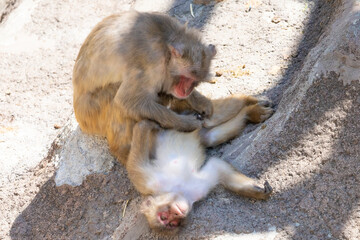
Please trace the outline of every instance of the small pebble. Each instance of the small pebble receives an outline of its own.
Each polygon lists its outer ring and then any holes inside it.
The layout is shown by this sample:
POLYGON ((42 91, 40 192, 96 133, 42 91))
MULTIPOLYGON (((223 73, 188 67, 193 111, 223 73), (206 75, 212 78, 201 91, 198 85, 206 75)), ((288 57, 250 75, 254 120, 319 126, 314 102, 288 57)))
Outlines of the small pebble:
POLYGON ((218 81, 216 79, 212 79, 208 81, 209 83, 214 84, 218 81))
POLYGON ((222 76, 223 74, 223 72, 219 70, 220 71, 216 71, 215 76, 218 77, 222 76))
POLYGON ((271 22, 275 23, 276 24, 280 22, 282 20, 278 17, 276 16, 272 18, 271 22))

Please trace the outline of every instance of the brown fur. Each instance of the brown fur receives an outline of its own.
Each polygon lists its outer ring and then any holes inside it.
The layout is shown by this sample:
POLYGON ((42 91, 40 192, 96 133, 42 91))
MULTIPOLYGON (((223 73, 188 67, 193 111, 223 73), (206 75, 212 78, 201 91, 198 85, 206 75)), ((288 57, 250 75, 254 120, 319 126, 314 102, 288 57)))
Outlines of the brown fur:
MULTIPOLYGON (((259 199, 267 199, 273 191, 267 182, 262 186, 257 184, 255 180, 244 175, 227 163, 218 159, 210 159, 205 163, 204 147, 212 147, 227 141, 239 134, 245 126, 247 121, 258 123, 263 121, 269 117, 273 111, 265 102, 259 102, 256 98, 242 95, 237 95, 223 99, 213 100, 214 112, 211 118, 205 121, 212 127, 205 127, 190 133, 183 133, 171 130, 162 130, 155 122, 143 121, 136 124, 134 128, 132 146, 126 167, 130 179, 138 191, 142 194, 148 196, 142 205, 141 211, 145 214, 151 227, 157 230, 168 232, 176 231, 191 210, 193 202, 197 201, 205 197, 209 191, 219 183, 228 189, 244 196, 259 199), (202 183, 198 185, 199 175, 202 183), (170 156, 159 155, 165 153, 170 156), (159 216, 164 217, 163 221, 159 216)), ((172 103, 179 109, 183 109, 188 106, 176 101, 172 103)), ((185 109, 186 113, 192 109, 185 109)), ((170 102, 168 106, 173 107, 170 102)))
MULTIPOLYGON (((181 75, 192 80, 191 87, 185 89, 190 91, 202 81, 206 81, 211 60, 217 51, 212 45, 207 46, 202 43, 200 37, 196 31, 185 27, 172 18, 159 13, 149 13, 128 12, 118 15, 114 15, 106 18, 95 27, 86 39, 80 50, 75 63, 73 74, 74 97, 73 101, 76 118, 84 132, 107 137, 111 152, 124 164, 130 149, 131 143, 133 126, 142 119, 149 119, 157 122, 164 128, 172 128, 182 131, 191 131, 201 127, 201 122, 192 115, 180 115, 167 108, 165 102, 174 99, 175 90, 180 87, 181 75)), ((212 116, 212 106, 210 101, 195 90, 187 98, 179 101, 178 107, 185 105, 207 116, 212 116)), ((173 108, 177 111, 181 111, 182 109, 173 108)))

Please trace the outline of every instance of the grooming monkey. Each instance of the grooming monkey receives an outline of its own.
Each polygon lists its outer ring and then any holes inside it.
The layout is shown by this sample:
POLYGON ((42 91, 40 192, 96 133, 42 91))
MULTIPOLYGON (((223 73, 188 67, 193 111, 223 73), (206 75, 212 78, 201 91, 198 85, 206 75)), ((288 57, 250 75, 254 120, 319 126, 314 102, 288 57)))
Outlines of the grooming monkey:
POLYGON ((272 192, 272 188, 267 182, 262 186, 258 185, 255 180, 247 177, 235 169, 228 163, 217 158, 212 157, 204 164, 206 157, 204 151, 205 147, 216 146, 238 135, 244 127, 247 121, 258 123, 267 119, 274 111, 263 101, 259 101, 255 98, 247 96, 234 96, 225 99, 213 100, 214 112, 211 118, 205 120, 205 128, 188 133, 171 130, 163 130, 156 123, 146 120, 140 121, 135 125, 133 134, 132 145, 126 166, 129 178, 140 193, 147 196, 142 204, 141 211, 145 214, 150 226, 154 229, 174 233, 182 225, 183 221, 190 211, 194 202, 201 200, 218 184, 222 184, 226 188, 241 195, 258 199, 267 199, 272 192))
POLYGON ((211 117, 213 110, 211 101, 193 89, 200 83, 207 80, 210 63, 216 52, 214 45, 204 45, 196 31, 185 27, 172 18, 161 13, 139 13, 134 11, 111 16, 106 18, 95 27, 83 43, 76 60, 73 72, 74 97, 73 97, 75 116, 83 132, 100 135, 106 137, 111 151, 121 163, 125 164, 131 146, 132 132, 134 125, 143 118, 155 121, 163 128, 184 131, 191 131, 201 128, 202 122, 195 115, 181 115, 166 107, 165 103, 177 101, 178 111, 189 106, 204 117, 211 117))

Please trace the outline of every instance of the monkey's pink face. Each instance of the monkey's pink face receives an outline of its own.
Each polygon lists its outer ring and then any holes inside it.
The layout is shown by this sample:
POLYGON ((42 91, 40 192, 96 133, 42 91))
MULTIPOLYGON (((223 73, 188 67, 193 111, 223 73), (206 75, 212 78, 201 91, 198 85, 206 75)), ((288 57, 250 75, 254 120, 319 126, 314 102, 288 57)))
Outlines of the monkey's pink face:
POLYGON ((188 97, 196 86, 196 80, 193 78, 182 75, 179 77, 179 81, 178 83, 174 85, 172 93, 176 98, 180 99, 184 99, 188 97))
POLYGON ((184 220, 190 211, 192 204, 185 197, 179 194, 171 192, 169 193, 165 193, 154 197, 152 196, 147 197, 143 203, 141 208, 141 212, 145 215, 149 223, 150 227, 156 230, 165 231, 171 234, 176 232, 183 223, 184 220))
POLYGON ((176 201, 171 204, 168 208, 169 209, 164 209, 157 212, 157 219, 161 225, 168 229, 175 229, 180 226, 182 221, 187 215, 190 209, 188 203, 184 201, 176 201))
POLYGON ((188 97, 192 92, 196 86, 202 82, 207 81, 208 77, 209 70, 210 64, 212 59, 216 53, 215 47, 212 44, 207 47, 198 43, 198 39, 194 41, 196 46, 192 45, 189 47, 182 43, 174 43, 173 45, 169 45, 169 49, 171 53, 171 56, 168 69, 169 69, 171 82, 172 82, 170 88, 165 88, 168 93, 172 94, 176 98, 180 99, 184 99, 188 97))

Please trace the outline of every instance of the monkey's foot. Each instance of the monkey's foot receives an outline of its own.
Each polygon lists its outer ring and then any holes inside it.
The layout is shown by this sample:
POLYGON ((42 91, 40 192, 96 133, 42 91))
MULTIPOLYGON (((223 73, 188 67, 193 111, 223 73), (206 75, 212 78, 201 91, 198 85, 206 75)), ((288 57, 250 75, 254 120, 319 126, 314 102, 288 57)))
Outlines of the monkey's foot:
POLYGON ((269 181, 265 181, 264 186, 262 187, 258 186, 254 186, 255 189, 256 187, 256 191, 254 188, 254 195, 253 197, 257 199, 265 200, 269 198, 273 191, 273 189, 268 182, 269 181))
POLYGON ((271 103, 267 101, 261 101, 257 104, 246 107, 248 108, 247 115, 248 119, 250 122, 259 123, 264 121, 270 117, 273 114, 274 110, 270 107, 266 107, 272 104, 271 103))
POLYGON ((273 190, 273 189, 268 182, 269 181, 265 181, 264 186, 264 194, 266 198, 266 199, 272 194, 273 190))
POLYGON ((257 104, 261 106, 272 108, 273 106, 273 104, 270 100, 266 99, 259 99, 257 104))

